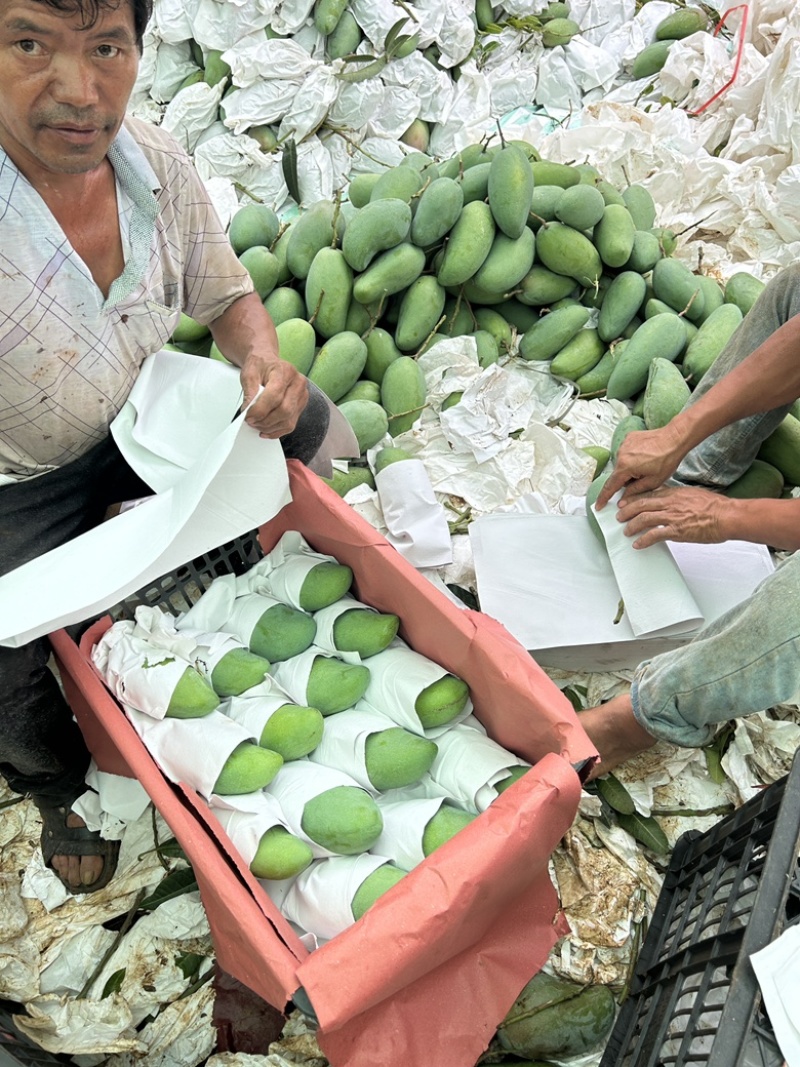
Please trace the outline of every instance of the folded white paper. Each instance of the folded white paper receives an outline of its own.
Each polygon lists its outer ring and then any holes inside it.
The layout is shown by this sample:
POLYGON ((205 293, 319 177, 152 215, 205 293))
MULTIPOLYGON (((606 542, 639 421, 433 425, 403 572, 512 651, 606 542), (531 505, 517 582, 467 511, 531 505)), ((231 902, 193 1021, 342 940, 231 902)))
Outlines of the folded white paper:
POLYGON ((388 648, 369 658, 370 680, 364 699, 358 706, 369 705, 390 718, 398 725, 423 736, 434 739, 471 714, 473 707, 472 700, 468 698, 464 708, 455 719, 439 727, 424 729, 415 708, 415 702, 421 691, 449 673, 434 661, 410 648, 400 638, 396 638, 388 648))
POLYGON ((479 730, 464 722, 456 725, 437 738, 438 752, 430 771, 431 778, 454 799, 472 812, 483 812, 497 796, 496 784, 508 776, 514 767, 529 765, 488 737, 483 730, 479 730))
POLYGON ((216 360, 204 360, 190 354, 161 350, 145 361, 126 402, 111 426, 111 433, 128 463, 154 491, 160 492, 170 487, 191 467, 198 457, 233 420, 242 402, 242 393, 238 369, 216 360))
POLYGON ((767 547, 739 541, 710 545, 669 543, 642 550, 615 551, 614 560, 604 551, 585 516, 502 513, 481 517, 471 524, 470 530, 481 609, 504 625, 529 651, 622 643, 671 635, 676 640, 687 640, 703 626, 745 599, 774 569, 767 547))
POLYGON ((366 761, 366 744, 371 734, 396 727, 395 721, 361 701, 356 707, 332 715, 327 718, 320 743, 308 756, 311 762, 339 769, 350 775, 363 788, 375 795, 379 792, 373 785, 368 775, 366 761))
POLYGON ((382 833, 372 847, 373 853, 387 857, 391 862, 405 870, 410 870, 425 859, 422 843, 425 830, 430 821, 438 812, 444 802, 444 798, 419 798, 404 800, 389 799, 384 795, 378 797, 376 801, 380 809, 384 824, 382 833))
POLYGON ((369 875, 389 861, 384 857, 365 852, 354 856, 335 856, 317 860, 293 881, 282 903, 283 914, 298 926, 322 939, 331 939, 353 924, 352 900, 362 883, 369 875))
MULTIPOLYGON (((256 528, 273 517, 290 499, 286 466, 279 442, 261 438, 256 430, 245 423, 243 413, 207 443, 200 434, 194 463, 183 472, 173 463, 178 478, 165 490, 84 534, 0 577, 0 644, 17 647, 58 628, 91 618, 140 588, 198 556, 256 528)), ((181 405, 176 413, 167 403, 160 405, 161 423, 181 418, 185 440, 193 438, 196 428, 185 420, 181 405)), ((222 410, 227 421, 233 415, 224 396, 222 410)), ((148 420, 147 442, 152 443, 156 431, 148 420)), ((163 477, 167 464, 155 462, 163 477)), ((176 353, 156 353, 153 360, 176 353)), ((165 438, 174 445, 175 433, 165 438)), ((140 448, 136 462, 143 462, 140 448)), ((183 404, 183 390, 177 391, 183 404)))
POLYGON ((266 788, 266 792, 278 801, 284 816, 284 824, 291 832, 309 843, 316 858, 332 856, 332 852, 308 837, 303 828, 302 823, 305 804, 327 790, 343 786, 361 788, 351 776, 337 769, 313 763, 306 759, 285 763, 266 788))
POLYGON ((281 808, 275 798, 262 791, 254 794, 247 794, 248 804, 241 806, 236 804, 236 797, 225 798, 213 796, 211 806, 212 812, 219 821, 233 844, 245 862, 249 866, 255 856, 262 838, 267 831, 276 826, 284 826, 281 808))
POLYGON ((695 629, 703 622, 702 612, 683 579, 679 568, 666 543, 661 542, 642 550, 634 549, 631 537, 626 536, 624 526, 616 517, 617 494, 608 506, 594 514, 605 540, 605 546, 631 628, 635 636, 681 633, 695 629))
POLYGON ((417 458, 388 465, 374 477, 387 529, 386 539, 415 567, 433 567, 444 566, 452 562, 452 550, 449 529, 444 510, 436 497, 424 464, 417 458))
POLYGON ((213 789, 227 759, 240 744, 257 740, 247 730, 217 710, 199 719, 184 719, 170 718, 156 719, 129 706, 123 705, 127 716, 140 738, 166 777, 172 782, 184 782, 207 799, 213 795, 213 789))

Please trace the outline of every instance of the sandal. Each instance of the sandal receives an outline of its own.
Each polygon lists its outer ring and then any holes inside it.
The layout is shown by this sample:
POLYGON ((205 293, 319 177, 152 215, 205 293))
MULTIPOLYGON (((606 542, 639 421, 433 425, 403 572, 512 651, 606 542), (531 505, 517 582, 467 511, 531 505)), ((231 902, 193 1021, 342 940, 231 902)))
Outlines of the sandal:
POLYGON ((43 796, 31 796, 42 817, 41 849, 45 865, 53 871, 68 891, 73 894, 95 892, 105 887, 112 879, 116 871, 119 853, 120 842, 116 840, 106 840, 96 831, 91 831, 86 826, 73 827, 67 826, 67 818, 71 812, 71 802, 43 796), (54 855, 79 856, 101 856, 104 862, 103 871, 92 884, 75 886, 62 878, 51 864, 54 855))

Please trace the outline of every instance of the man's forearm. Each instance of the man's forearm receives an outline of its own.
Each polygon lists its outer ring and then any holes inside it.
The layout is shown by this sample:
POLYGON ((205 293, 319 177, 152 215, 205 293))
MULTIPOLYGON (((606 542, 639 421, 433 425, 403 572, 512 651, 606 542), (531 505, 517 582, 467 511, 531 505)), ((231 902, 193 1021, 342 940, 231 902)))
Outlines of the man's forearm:
POLYGON ((728 499, 725 504, 721 525, 726 539, 748 541, 763 544, 775 549, 793 551, 800 548, 800 499, 728 499))
POLYGON ((242 367, 246 359, 256 354, 263 359, 278 358, 278 343, 274 323, 255 292, 240 298, 227 308, 225 312, 210 324, 210 329, 215 342, 227 359, 238 367, 242 367))
POLYGON ((687 452, 719 429, 747 416, 767 411, 791 403, 800 396, 800 316, 795 316, 783 325, 750 355, 718 381, 706 394, 690 405, 673 420, 674 426, 687 452))

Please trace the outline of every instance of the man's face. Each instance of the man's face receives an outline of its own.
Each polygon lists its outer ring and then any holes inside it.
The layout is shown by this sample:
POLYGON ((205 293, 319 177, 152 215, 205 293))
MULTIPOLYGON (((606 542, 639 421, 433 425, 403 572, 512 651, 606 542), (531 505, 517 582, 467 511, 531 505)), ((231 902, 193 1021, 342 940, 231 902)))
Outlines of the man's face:
POLYGON ((79 174, 94 170, 102 161, 121 124, 138 69, 139 54, 136 42, 131 0, 120 0, 116 9, 104 8, 94 26, 84 28, 79 12, 65 13, 33 0, 0 0, 0 144, 34 186, 54 175, 79 174))

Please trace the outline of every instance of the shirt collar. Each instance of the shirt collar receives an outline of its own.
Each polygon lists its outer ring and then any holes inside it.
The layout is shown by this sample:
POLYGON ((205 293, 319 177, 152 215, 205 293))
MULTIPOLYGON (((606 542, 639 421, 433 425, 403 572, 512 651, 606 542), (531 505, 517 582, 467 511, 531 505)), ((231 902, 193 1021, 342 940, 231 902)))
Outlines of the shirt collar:
POLYGON ((123 124, 109 149, 108 157, 118 175, 121 169, 127 174, 133 173, 138 179, 141 185, 151 192, 158 193, 162 187, 161 183, 137 142, 125 124, 123 124), (123 160, 127 166, 118 166, 123 160))

